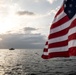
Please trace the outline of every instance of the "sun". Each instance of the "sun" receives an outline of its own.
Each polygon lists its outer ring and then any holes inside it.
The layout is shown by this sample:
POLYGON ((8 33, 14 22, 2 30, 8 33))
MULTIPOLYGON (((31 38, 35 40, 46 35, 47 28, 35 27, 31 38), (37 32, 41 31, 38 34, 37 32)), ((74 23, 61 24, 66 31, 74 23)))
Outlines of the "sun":
POLYGON ((13 29, 13 28, 17 29, 17 25, 18 26, 20 21, 19 18, 16 13, 19 9, 20 8, 18 4, 14 3, 16 4, 12 3, 12 0, 10 1, 11 0, 5 1, 7 0, 3 0, 1 1, 0 2, 0 34, 6 33, 7 32, 13 29))
POLYGON ((17 28, 17 26, 19 23, 19 22, 18 18, 14 15, 8 15, 10 16, 0 18, 0 34, 6 33, 7 32, 13 30, 13 28, 17 28))

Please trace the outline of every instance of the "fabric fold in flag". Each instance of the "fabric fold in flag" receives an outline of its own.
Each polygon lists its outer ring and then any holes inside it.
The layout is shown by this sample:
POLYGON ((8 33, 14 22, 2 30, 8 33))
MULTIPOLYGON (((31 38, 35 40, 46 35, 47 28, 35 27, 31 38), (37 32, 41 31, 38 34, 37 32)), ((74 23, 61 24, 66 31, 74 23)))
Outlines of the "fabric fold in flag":
POLYGON ((55 17, 52 24, 50 28, 50 32, 48 36, 48 39, 45 45, 45 47, 43 51, 42 57, 43 59, 47 59, 57 57, 65 57, 76 56, 76 0, 64 0, 62 7, 60 9, 55 16, 55 17))

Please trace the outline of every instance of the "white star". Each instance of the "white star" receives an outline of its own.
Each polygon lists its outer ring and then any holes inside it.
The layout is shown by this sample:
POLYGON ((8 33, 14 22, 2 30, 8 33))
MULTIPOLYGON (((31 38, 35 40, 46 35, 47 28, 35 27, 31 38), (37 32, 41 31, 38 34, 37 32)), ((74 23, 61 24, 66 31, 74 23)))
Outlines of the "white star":
POLYGON ((71 12, 71 10, 68 10, 69 15, 71 12))
POLYGON ((66 8, 66 4, 64 4, 64 8, 66 8))
POLYGON ((72 4, 70 4, 69 7, 72 7, 72 4))

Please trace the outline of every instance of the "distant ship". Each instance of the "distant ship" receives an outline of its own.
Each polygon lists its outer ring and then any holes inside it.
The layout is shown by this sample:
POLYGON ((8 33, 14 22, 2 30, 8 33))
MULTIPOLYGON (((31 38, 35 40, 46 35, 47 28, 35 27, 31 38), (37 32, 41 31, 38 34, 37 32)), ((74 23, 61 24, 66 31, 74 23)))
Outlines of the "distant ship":
POLYGON ((10 48, 9 50, 16 50, 14 48, 10 48))

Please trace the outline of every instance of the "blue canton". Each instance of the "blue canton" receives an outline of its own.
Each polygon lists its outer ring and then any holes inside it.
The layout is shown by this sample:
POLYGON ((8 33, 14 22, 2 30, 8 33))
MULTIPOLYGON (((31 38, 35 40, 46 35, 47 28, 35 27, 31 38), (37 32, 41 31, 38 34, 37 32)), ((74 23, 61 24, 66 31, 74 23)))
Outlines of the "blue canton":
POLYGON ((76 11, 76 0, 64 0, 64 11, 68 16, 70 19, 75 15, 76 11))

